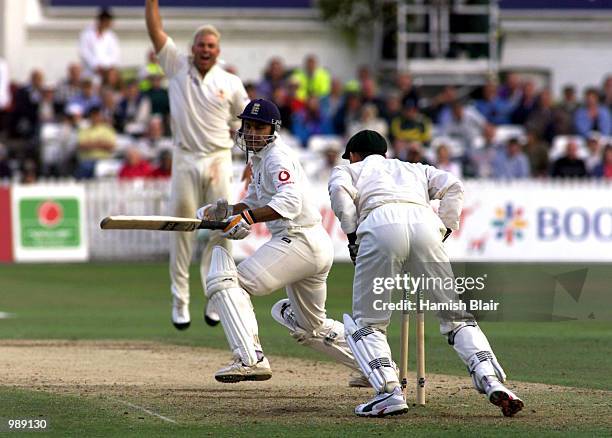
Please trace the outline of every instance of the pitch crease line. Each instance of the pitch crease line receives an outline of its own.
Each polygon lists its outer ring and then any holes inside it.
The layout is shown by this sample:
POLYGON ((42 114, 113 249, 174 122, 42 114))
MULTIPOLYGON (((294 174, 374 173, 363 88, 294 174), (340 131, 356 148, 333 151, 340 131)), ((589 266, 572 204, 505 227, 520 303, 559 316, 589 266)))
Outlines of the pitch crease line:
POLYGON ((178 422, 167 417, 163 416, 143 407, 123 400, 116 400, 121 403, 131 407, 137 409, 141 410, 148 414, 156 417, 164 421, 169 422, 174 424, 178 424, 178 422))

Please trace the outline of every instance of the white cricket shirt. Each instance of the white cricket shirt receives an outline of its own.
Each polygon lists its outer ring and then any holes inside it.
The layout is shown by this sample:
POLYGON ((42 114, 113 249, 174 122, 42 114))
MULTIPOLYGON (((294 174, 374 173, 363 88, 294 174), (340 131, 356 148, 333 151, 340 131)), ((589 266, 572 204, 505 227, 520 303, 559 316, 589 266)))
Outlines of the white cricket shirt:
POLYGON ((360 162, 337 166, 333 169, 328 186, 333 211, 340 220, 342 229, 347 234, 354 232, 372 210, 386 203, 411 203, 429 207, 431 199, 440 199, 438 214, 444 225, 453 230, 459 229, 459 218, 463 202, 463 185, 455 176, 432 166, 405 162, 395 159, 387 159, 380 155, 370 155, 360 162))
POLYGON ((203 78, 187 55, 179 52, 173 40, 169 36, 166 43, 158 54, 160 64, 169 80, 169 93, 173 138, 175 144, 184 150, 207 154, 219 149, 230 149, 234 144, 229 128, 236 129, 241 125, 237 118, 248 102, 248 96, 240 79, 215 64, 203 78))
POLYGON ((91 24, 82 31, 79 42, 79 53, 85 68, 90 73, 94 72, 97 68, 108 68, 118 66, 120 61, 120 52, 119 41, 115 33, 111 30, 107 30, 99 35, 95 24, 91 24))
POLYGON ((245 204, 251 209, 269 206, 284 218, 265 223, 272 235, 277 235, 291 229, 303 227, 311 227, 321 222, 321 217, 313 198, 313 191, 298 158, 297 154, 277 136, 274 142, 258 153, 253 155, 251 159, 253 174, 253 179, 249 185, 246 197, 240 202, 245 204))

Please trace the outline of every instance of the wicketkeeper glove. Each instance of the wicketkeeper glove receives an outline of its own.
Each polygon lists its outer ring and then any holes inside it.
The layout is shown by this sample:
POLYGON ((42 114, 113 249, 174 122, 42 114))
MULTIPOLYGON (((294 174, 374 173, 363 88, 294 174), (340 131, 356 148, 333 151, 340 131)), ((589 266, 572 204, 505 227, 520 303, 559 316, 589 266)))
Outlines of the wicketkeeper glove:
POLYGON ((348 245, 349 253, 351 260, 354 265, 356 264, 356 259, 358 254, 359 246, 356 242, 357 237, 356 232, 351 233, 347 234, 347 236, 349 243, 348 245))
POLYGON ((228 203, 228 201, 224 198, 219 198, 215 204, 208 204, 204 206, 197 210, 196 214, 196 218, 203 220, 218 221, 222 221, 226 219, 230 214, 232 207, 228 203))
POLYGON ((240 240, 246 238, 250 234, 251 230, 251 226, 254 222, 252 215, 250 210, 244 210, 241 214, 230 216, 228 219, 228 225, 223 231, 222 236, 228 239, 235 240, 240 240))

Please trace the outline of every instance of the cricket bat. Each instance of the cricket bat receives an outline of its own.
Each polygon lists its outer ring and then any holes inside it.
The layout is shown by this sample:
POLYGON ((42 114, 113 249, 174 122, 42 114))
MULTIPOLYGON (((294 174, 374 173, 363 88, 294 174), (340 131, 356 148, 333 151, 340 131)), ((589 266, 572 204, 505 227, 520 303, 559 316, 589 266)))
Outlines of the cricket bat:
POLYGON ((100 224, 101 229, 106 230, 146 230, 191 232, 199 229, 222 230, 228 226, 228 222, 202 220, 191 218, 187 218, 167 216, 123 216, 119 215, 105 217, 100 224))

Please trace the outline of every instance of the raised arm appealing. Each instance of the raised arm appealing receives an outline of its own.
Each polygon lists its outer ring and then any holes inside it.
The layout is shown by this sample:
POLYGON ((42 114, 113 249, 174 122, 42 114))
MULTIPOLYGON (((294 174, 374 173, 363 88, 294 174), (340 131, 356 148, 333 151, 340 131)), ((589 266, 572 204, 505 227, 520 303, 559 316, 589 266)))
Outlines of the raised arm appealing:
POLYGON ((163 48, 167 40, 168 36, 163 29, 161 17, 159 11, 159 4, 158 0, 146 0, 146 9, 145 14, 148 33, 157 54, 163 48))

